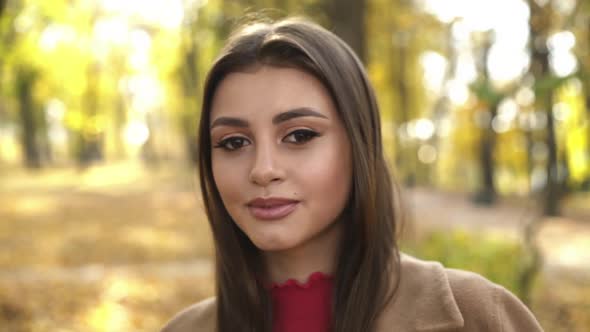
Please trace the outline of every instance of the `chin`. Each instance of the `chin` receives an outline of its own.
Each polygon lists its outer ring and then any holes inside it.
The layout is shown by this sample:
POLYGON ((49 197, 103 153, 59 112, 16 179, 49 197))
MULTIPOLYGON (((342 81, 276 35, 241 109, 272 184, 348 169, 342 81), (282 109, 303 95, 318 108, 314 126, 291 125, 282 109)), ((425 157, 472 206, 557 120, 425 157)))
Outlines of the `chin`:
POLYGON ((264 251, 281 251, 290 249, 296 246, 295 245, 292 240, 286 239, 279 237, 267 237, 263 238, 251 239, 253 243, 259 250, 264 251))

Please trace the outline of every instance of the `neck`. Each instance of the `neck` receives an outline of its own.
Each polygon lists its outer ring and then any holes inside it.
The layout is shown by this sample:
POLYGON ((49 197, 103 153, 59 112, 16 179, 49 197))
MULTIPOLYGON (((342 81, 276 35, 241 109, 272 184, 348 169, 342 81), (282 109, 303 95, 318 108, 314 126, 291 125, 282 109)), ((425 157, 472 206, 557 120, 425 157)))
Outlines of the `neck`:
POLYGON ((315 272, 321 272, 328 275, 333 275, 335 271, 337 258, 341 236, 342 226, 340 222, 336 222, 315 237, 296 247, 285 250, 264 252, 264 256, 270 281, 274 283, 282 283, 289 279, 294 279, 301 283, 306 282, 309 275, 315 272))

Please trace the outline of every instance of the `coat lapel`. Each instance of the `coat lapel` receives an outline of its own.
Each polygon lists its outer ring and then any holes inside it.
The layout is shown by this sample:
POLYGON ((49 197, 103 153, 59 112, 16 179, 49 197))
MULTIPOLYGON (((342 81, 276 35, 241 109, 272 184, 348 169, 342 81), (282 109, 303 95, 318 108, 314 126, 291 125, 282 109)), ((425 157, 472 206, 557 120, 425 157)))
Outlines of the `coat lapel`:
POLYGON ((379 317, 377 327, 378 332, 401 331, 446 331, 462 327, 464 323, 463 318, 454 297, 444 268, 438 263, 421 261, 402 253, 401 258, 401 279, 396 293, 379 317))

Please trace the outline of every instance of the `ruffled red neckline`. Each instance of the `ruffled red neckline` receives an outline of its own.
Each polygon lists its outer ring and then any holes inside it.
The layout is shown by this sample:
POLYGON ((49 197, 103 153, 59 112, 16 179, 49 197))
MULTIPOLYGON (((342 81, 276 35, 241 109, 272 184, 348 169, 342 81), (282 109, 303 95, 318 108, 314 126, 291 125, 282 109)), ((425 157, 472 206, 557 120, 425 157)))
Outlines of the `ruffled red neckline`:
POLYGON ((293 288, 308 289, 314 284, 320 281, 325 280, 331 280, 334 278, 330 275, 326 274, 322 272, 314 272, 308 277, 306 282, 302 283, 294 279, 289 279, 281 283, 272 283, 269 285, 269 289, 278 289, 293 288))

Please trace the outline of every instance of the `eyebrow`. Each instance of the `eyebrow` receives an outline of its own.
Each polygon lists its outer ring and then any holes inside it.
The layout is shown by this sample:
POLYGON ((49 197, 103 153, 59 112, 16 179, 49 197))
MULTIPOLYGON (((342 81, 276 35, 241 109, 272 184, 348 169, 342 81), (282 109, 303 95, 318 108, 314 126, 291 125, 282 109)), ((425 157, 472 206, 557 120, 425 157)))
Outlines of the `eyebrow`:
MULTIPOLYGON (((284 122, 288 121, 295 118, 309 116, 321 118, 328 119, 328 117, 321 113, 311 108, 307 107, 301 107, 293 109, 278 114, 273 117, 272 122, 274 125, 284 122)), ((210 129, 219 126, 225 126, 240 127, 244 128, 249 126, 249 123, 245 120, 240 118, 230 117, 218 117, 211 123, 210 129)))

